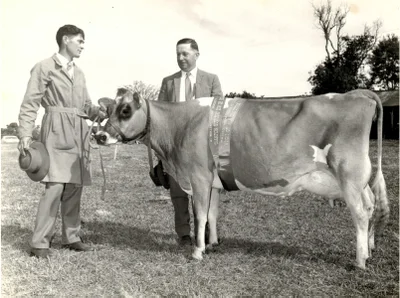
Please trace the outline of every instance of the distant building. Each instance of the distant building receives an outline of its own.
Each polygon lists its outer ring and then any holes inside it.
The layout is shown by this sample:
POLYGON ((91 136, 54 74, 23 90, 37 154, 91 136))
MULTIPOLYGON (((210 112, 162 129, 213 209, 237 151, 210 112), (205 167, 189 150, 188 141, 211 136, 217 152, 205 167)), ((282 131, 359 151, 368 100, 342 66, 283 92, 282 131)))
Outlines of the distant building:
MULTIPOLYGON (((384 112, 383 125, 383 138, 388 139, 399 139, 399 89, 394 91, 374 91, 381 99, 383 107, 384 112)), ((377 139, 377 134, 376 127, 377 123, 375 121, 372 126, 371 131, 370 138, 377 139)))

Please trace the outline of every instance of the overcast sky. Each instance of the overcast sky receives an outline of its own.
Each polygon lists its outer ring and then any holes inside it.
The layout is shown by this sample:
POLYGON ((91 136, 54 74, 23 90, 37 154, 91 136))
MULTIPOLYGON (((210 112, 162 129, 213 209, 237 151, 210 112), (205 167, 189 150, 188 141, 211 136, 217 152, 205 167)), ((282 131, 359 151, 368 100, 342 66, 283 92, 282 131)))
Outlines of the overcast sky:
MULTIPOLYGON (((37 62, 49 57, 59 50, 54 37, 58 28, 65 24, 73 24, 85 30, 86 43, 84 53, 75 61, 84 71, 92 101, 97 104, 97 99, 104 96, 114 97, 117 87, 138 80, 160 87, 162 78, 179 70, 176 62, 175 45, 180 38, 189 37, 196 39, 200 48, 199 68, 217 74, 220 79, 224 93, 245 91, 267 96, 299 95, 310 92, 311 86, 306 82, 310 72, 325 58, 323 38, 313 17, 312 3, 319 4, 321 0, 193 0, 113 0, 70 0, 66 1, 46 0, 1 0, 0 20, 1 24, 1 75, 0 79, 1 97, 1 128, 18 119, 19 108, 25 92, 31 69, 37 62)), ((362 33, 365 24, 371 25, 373 21, 379 19, 383 20, 382 35, 393 33, 399 35, 399 0, 353 0, 343 1, 333 0, 333 5, 347 4, 350 10, 343 33, 352 35, 362 33)))

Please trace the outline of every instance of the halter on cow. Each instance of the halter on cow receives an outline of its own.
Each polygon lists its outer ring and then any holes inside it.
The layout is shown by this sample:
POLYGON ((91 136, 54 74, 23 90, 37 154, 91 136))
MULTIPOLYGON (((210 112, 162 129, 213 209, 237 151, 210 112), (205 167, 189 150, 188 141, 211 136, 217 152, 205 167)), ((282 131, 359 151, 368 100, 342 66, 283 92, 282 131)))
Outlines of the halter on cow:
MULTIPOLYGON (((331 94, 304 98, 271 100, 245 100, 236 117, 229 125, 229 158, 231 173, 229 177, 240 190, 247 190, 264 194, 284 196, 291 195, 299 190, 305 190, 330 198, 344 198, 353 218, 357 234, 356 265, 365 269, 365 262, 374 247, 374 230, 380 231, 388 217, 389 211, 386 189, 381 167, 382 145, 382 106, 378 96, 367 90, 355 90, 344 94, 331 94), (378 116, 378 163, 376 176, 370 188, 368 184, 371 174, 371 163, 369 157, 369 134, 374 116, 378 116)), ((110 108, 110 117, 103 132, 98 132, 96 137, 101 145, 108 145, 137 138, 151 147, 162 161, 166 171, 178 181, 182 189, 193 197, 197 228, 196 243, 192 256, 200 260, 205 249, 204 235, 206 221, 210 226, 209 243, 214 244, 218 242, 216 227, 219 194, 223 187, 225 178, 218 174, 217 169, 210 146, 208 130, 210 118, 210 107, 199 99, 183 103, 156 102, 144 100, 130 90, 122 88, 118 90, 114 106, 110 108)))

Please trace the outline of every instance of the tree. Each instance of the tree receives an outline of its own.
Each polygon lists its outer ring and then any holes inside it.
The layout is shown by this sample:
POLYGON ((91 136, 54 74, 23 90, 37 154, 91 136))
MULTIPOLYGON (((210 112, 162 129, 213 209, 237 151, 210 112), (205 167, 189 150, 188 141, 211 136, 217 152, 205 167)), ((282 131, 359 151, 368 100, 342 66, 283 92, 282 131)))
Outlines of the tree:
POLYGON ((16 122, 12 122, 5 127, 7 128, 2 128, 1 131, 1 135, 4 136, 18 136, 18 124, 16 122))
POLYGON ((318 21, 318 27, 323 31, 325 42, 326 59, 322 63, 316 66, 314 73, 310 73, 308 81, 312 86, 312 93, 316 95, 331 92, 346 92, 360 87, 365 89, 368 85, 368 77, 364 70, 368 56, 376 44, 379 31, 382 25, 381 21, 375 21, 371 27, 365 25, 363 34, 354 36, 343 35, 341 32, 346 22, 346 17, 349 10, 346 8, 333 9, 330 0, 326 4, 319 7, 314 7, 314 15, 318 21), (333 28, 335 30, 336 46, 331 35, 333 28))
POLYGON ((159 92, 159 88, 149 84, 147 84, 141 81, 134 81, 132 85, 124 86, 125 87, 129 89, 133 92, 137 92, 143 99, 152 100, 157 100, 159 92))
POLYGON ((389 90, 397 90, 399 87, 399 40, 397 36, 393 35, 389 35, 381 40, 372 52, 368 60, 370 68, 370 76, 369 87, 372 87, 374 84, 378 89, 389 90))
POLYGON ((325 49, 327 56, 327 60, 330 61, 331 57, 331 52, 336 53, 340 55, 341 49, 341 31, 346 23, 346 19, 349 9, 346 5, 335 9, 333 9, 332 5, 331 0, 328 0, 326 5, 314 6, 313 4, 314 14, 315 18, 319 21, 317 27, 321 29, 323 33, 325 41, 325 49), (333 29, 335 29, 336 45, 331 35, 333 29))
POLYGON ((359 35, 351 37, 347 36, 342 37, 343 54, 339 55, 335 53, 330 60, 327 56, 325 61, 317 66, 313 74, 311 74, 308 80, 312 86, 312 92, 314 95, 332 92, 346 92, 358 88, 366 88, 369 80, 363 70, 368 56, 368 51, 371 51, 376 42, 376 37, 365 31, 363 35, 359 35))
POLYGON ((226 97, 231 98, 238 97, 242 98, 251 99, 257 98, 257 96, 253 93, 248 92, 245 90, 241 93, 231 92, 227 94, 226 93, 226 97))
POLYGON ((40 140, 40 134, 41 128, 40 130, 40 125, 36 125, 32 132, 32 139, 38 141, 40 140))

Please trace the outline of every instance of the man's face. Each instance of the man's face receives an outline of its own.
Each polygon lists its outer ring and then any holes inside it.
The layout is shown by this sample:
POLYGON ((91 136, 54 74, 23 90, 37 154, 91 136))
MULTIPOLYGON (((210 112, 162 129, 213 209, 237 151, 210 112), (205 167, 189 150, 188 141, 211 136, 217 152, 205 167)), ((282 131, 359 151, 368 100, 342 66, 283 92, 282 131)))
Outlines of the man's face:
POLYGON ((186 44, 180 44, 176 46, 177 60, 178 64, 181 70, 186 72, 191 71, 194 67, 195 69, 197 59, 199 55, 198 51, 195 50, 191 48, 190 44, 186 44))
POLYGON ((69 54, 71 58, 79 58, 83 49, 84 49, 84 45, 85 41, 82 35, 80 34, 76 35, 64 36, 65 40, 67 53, 69 54))

